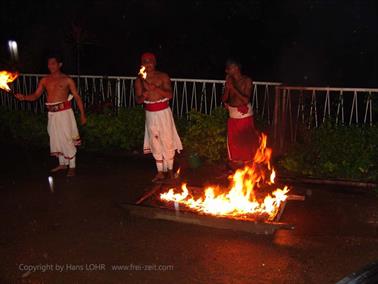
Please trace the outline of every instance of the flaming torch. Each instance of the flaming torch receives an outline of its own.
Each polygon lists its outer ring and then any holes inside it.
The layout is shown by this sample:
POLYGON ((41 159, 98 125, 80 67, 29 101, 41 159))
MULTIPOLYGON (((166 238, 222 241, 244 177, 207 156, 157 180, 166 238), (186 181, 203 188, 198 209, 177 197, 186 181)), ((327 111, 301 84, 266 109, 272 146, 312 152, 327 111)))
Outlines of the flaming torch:
POLYGON ((0 89, 1 89, 9 93, 11 93, 11 89, 9 88, 8 83, 10 83, 14 81, 19 75, 17 72, 1 71, 0 72, 0 89))
POLYGON ((138 74, 139 75, 141 75, 144 80, 147 78, 147 72, 145 70, 145 66, 141 66, 140 70, 138 74))

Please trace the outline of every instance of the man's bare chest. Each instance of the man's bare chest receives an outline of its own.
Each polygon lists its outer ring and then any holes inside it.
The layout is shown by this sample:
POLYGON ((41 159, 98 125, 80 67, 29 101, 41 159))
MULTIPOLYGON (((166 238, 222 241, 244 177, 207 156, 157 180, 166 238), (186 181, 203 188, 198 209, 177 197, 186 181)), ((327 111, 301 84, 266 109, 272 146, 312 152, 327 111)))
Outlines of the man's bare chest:
POLYGON ((67 92, 69 89, 68 84, 63 80, 51 80, 46 82, 45 87, 46 88, 48 92, 67 92))
POLYGON ((154 86, 161 87, 163 85, 163 81, 162 79, 158 77, 154 77, 154 78, 147 79, 147 81, 151 84, 156 85, 154 86))

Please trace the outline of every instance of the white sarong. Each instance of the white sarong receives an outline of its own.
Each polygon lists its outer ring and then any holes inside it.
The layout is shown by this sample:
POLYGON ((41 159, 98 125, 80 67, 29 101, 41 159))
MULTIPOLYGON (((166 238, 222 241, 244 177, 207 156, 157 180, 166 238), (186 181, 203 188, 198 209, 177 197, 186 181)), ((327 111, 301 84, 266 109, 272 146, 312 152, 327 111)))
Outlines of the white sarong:
POLYGON ((157 160, 173 160, 176 150, 179 154, 179 152, 183 149, 181 141, 178 135, 172 113, 169 107, 163 110, 155 111, 146 111, 145 133, 144 142, 144 154, 152 153, 156 161, 157 160))
POLYGON ((76 146, 80 144, 80 138, 74 114, 72 108, 61 111, 53 112, 48 112, 48 127, 47 127, 50 138, 50 154, 58 157, 63 156, 67 159, 71 159, 75 157, 77 151, 76 146))

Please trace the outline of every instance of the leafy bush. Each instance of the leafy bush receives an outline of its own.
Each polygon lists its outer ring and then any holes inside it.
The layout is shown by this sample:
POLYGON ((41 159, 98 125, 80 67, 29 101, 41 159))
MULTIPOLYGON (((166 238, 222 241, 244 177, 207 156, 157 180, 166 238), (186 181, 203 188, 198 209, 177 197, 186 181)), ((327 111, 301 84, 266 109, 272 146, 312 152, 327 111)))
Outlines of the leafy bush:
MULTIPOLYGON (((334 127, 329 124, 321 128, 309 130, 303 129, 297 143, 293 146, 279 162, 286 169, 296 174, 315 177, 330 177, 354 179, 378 180, 378 169, 377 165, 378 155, 378 127, 334 127)), ((80 133, 83 139, 83 147, 88 150, 103 151, 123 150, 124 151, 141 150, 143 146, 144 129, 145 119, 144 110, 140 107, 128 109, 121 109, 116 116, 113 112, 89 113, 86 127, 80 127, 80 133)), ((190 120, 182 119, 176 120, 176 125, 189 159, 196 165, 200 163, 199 159, 215 162, 225 160, 227 156, 227 111, 219 107, 210 116, 194 111, 190 112, 190 120)), ((25 147, 44 148, 49 147, 49 140, 47 132, 47 115, 20 111, 8 111, 0 108, 0 133, 6 142, 19 144, 25 147)))
POLYGON ((42 114, 36 114, 31 112, 17 111, 9 111, 4 109, 0 109, 0 135, 4 138, 4 142, 9 143, 14 143, 28 147, 26 146, 37 148, 44 148, 48 147, 49 143, 49 139, 47 131, 47 119, 46 115, 42 114))
POLYGON ((226 149, 227 141, 226 135, 227 123, 227 111, 222 108, 214 109, 213 114, 209 115, 203 114, 195 111, 191 111, 189 125, 187 126, 186 133, 184 137, 184 147, 188 150, 190 154, 195 154, 211 162, 217 162, 215 161, 225 160, 227 153, 227 147, 226 149))
POLYGON ((377 144, 378 138, 378 127, 337 127, 327 126, 321 128, 310 130, 303 136, 303 140, 293 146, 281 161, 281 165, 288 170, 301 175, 319 177, 330 177, 375 180, 378 178, 378 170, 377 166, 378 154, 378 148, 377 144))
POLYGON ((80 131, 83 141, 83 145, 86 149, 103 151, 110 150, 124 150, 128 151, 142 148, 144 133, 144 119, 145 121, 144 110, 140 107, 129 109, 123 109, 119 111, 118 116, 111 113, 107 114, 88 114, 87 125, 81 128, 80 131))
MULTIPOLYGON (((77 119, 79 128, 80 135, 83 141, 82 147, 89 150, 107 151, 108 150, 124 150, 128 151, 142 148, 144 133, 144 110, 140 107, 129 109, 121 109, 117 116, 110 112, 107 114, 95 114, 91 113, 87 114, 87 125, 84 127, 79 126, 79 119, 77 119)), ((37 114, 29 112, 19 111, 9 111, 2 109, 0 112, 0 118, 2 122, 0 125, 0 133, 3 137, 7 137, 8 143, 15 143, 21 145, 28 145, 32 147, 45 148, 49 146, 49 139, 47 131, 47 114, 37 114)))
POLYGON ((175 116, 175 123, 177 131, 180 137, 181 138, 185 137, 187 133, 187 131, 189 127, 189 123, 187 119, 185 118, 176 118, 175 116))

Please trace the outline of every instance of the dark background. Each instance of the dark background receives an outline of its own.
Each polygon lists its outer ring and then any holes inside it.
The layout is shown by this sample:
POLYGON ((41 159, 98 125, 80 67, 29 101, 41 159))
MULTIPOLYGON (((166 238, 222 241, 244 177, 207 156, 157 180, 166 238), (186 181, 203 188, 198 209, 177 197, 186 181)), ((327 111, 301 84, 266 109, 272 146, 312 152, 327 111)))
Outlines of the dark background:
POLYGON ((242 60, 244 71, 257 81, 279 81, 292 84, 328 86, 377 87, 377 59, 378 42, 376 1, 322 1, 318 0, 284 1, 170 1, 166 0, 124 1, 96 1, 1 1, 0 18, 1 27, 0 38, 0 67, 16 69, 23 73, 46 73, 46 54, 56 49, 63 54, 65 72, 70 73, 131 76, 138 72, 140 55, 144 50, 157 53, 159 69, 169 73, 171 77, 211 79, 224 79, 224 61, 231 56, 242 60), (7 42, 11 39, 18 41, 19 61, 11 61, 7 42))

